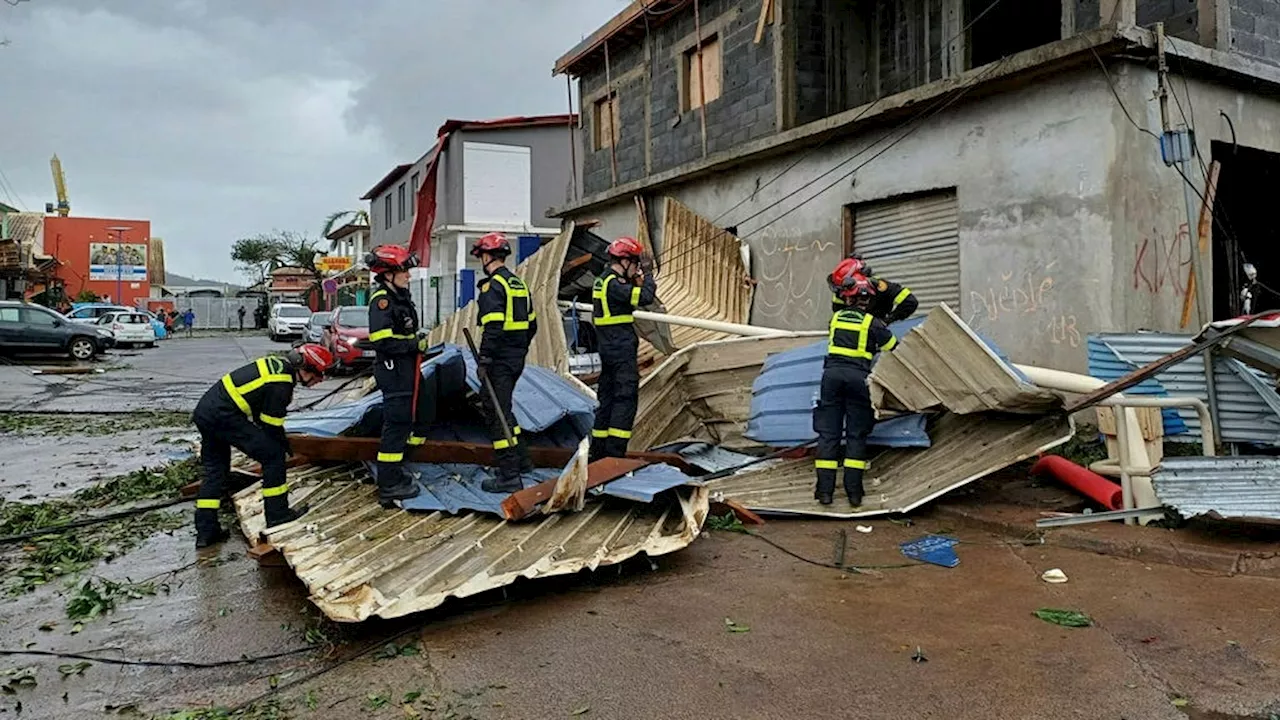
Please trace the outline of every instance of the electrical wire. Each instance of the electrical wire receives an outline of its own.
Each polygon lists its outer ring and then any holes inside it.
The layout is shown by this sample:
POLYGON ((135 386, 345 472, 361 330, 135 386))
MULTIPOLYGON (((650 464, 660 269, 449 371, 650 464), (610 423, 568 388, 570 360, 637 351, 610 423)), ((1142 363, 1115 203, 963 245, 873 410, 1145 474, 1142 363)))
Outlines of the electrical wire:
POLYGON ((18 193, 15 186, 11 183, 1 167, 0 170, 0 189, 4 190, 7 197, 9 197, 10 201, 15 203, 25 211, 29 209, 18 193))
MULTIPOLYGON (((0 656, 31 656, 81 660, 110 665, 127 666, 204 669, 253 664, 297 655, 320 649, 318 645, 309 645, 291 650, 257 656, 246 657, 230 660, 207 662, 185 661, 167 661, 105 658, 87 654, 33 649, 0 649, 0 656)), ((375 645, 373 649, 381 645, 375 645)))
MULTIPOLYGON (((758 195, 763 190, 774 183, 837 136, 833 133, 805 151, 793 162, 763 184, 758 186, 741 200, 714 218, 711 223, 718 225, 722 219, 758 195)), ((940 45, 937 53, 929 57, 930 61, 939 59, 951 44, 961 37, 979 21, 998 6, 1002 0, 995 0, 992 4, 976 16, 957 33, 940 45)), ((906 89, 902 83, 893 90, 869 103, 866 107, 846 124, 850 125, 854 124, 884 100, 906 89)))
POLYGON ((789 556, 805 563, 819 567, 838 570, 851 573, 859 574, 867 570, 896 569, 919 566, 927 564, 920 562, 873 565, 842 565, 814 560, 791 550, 771 539, 747 529, 734 530, 762 541, 789 556))

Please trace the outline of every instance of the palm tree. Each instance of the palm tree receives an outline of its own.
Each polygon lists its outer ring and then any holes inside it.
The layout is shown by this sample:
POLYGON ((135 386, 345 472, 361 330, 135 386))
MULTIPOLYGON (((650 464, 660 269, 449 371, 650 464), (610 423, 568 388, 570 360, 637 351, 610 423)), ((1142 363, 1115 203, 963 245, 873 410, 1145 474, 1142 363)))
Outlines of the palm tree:
MULTIPOLYGON (((370 222, 369 214, 366 210, 361 209, 357 210, 351 210, 339 211, 332 214, 326 219, 321 235, 322 238, 326 238, 334 229, 348 223, 368 226, 370 222)), ((331 241, 330 251, 336 249, 336 241, 331 241)))

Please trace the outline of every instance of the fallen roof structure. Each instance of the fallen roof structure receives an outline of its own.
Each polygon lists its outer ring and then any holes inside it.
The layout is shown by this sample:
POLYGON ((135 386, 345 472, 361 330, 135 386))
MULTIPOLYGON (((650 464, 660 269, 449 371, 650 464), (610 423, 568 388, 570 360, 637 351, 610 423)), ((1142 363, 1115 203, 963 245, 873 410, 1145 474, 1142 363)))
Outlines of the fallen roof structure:
POLYGON ((311 504, 311 511, 301 520, 266 531, 258 483, 233 496, 244 536, 255 539, 262 535, 278 551, 309 590, 311 601, 331 620, 356 623, 372 617, 393 618, 436 608, 450 598, 463 598, 509 585, 519 579, 545 578, 613 565, 641 554, 655 557, 685 548, 697 537, 708 512, 708 493, 704 487, 682 487, 646 504, 607 499, 590 499, 581 512, 548 515, 516 524, 485 513, 418 513, 383 510, 377 503, 364 465, 348 464, 333 467, 303 466, 289 471, 291 502, 311 504))
POLYGON ((1160 501, 1186 517, 1205 516, 1222 519, 1280 521, 1280 459, 1273 457, 1216 456, 1212 457, 1166 457, 1152 475, 1152 482, 1160 501))

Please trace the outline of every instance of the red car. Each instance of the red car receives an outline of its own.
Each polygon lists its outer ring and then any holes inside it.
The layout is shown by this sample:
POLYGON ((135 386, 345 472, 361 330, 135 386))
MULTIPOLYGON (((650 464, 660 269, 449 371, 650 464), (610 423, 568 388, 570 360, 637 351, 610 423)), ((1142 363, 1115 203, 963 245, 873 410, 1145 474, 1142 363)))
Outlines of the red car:
POLYGON ((375 353, 366 341, 369 334, 369 308, 365 306, 343 306, 336 309, 324 329, 323 343, 334 355, 341 368, 352 368, 373 363, 375 353))

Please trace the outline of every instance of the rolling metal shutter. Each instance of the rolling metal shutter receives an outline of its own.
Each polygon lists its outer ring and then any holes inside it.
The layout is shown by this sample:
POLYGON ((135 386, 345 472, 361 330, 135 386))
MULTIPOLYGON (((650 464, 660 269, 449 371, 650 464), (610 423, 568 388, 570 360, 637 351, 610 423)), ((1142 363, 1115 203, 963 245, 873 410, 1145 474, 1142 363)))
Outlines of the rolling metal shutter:
POLYGON ((854 248, 880 277, 902 284, 911 289, 921 303, 917 314, 922 314, 944 301, 956 312, 960 312, 960 276, 957 197, 954 190, 939 193, 857 206, 854 211, 854 248))

